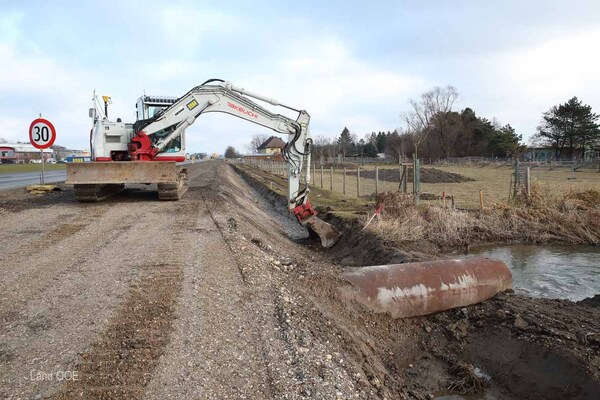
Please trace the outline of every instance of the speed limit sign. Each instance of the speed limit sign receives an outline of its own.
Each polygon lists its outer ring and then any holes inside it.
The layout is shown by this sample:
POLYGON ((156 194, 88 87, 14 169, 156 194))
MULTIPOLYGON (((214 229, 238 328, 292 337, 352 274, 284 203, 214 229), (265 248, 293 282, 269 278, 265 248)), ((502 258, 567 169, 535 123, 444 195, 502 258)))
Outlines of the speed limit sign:
POLYGON ((38 118, 33 121, 30 125, 29 132, 29 136, 31 144, 38 149, 42 150, 48 148, 52 146, 56 139, 56 131, 54 127, 51 122, 47 120, 42 118, 38 118))

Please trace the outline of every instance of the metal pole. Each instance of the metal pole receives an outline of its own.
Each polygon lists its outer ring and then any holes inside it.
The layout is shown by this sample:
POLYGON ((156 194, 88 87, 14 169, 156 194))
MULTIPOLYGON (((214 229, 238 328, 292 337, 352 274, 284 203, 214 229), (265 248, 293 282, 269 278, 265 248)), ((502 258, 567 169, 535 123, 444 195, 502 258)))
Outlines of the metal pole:
POLYGON ((44 149, 40 150, 41 154, 42 168, 41 180, 41 184, 44 185, 45 183, 45 164, 44 159, 43 150, 44 149))
POLYGON ((344 166, 343 171, 343 193, 345 196, 346 192, 346 169, 344 166))
POLYGON ((333 167, 330 167, 330 190, 333 191, 333 167))

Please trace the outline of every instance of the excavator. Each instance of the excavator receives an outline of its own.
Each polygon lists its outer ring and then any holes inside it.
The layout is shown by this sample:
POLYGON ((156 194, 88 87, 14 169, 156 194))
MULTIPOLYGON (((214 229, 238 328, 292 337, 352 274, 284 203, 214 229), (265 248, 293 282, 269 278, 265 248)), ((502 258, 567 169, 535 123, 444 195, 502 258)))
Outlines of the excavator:
MULTIPOLYGON (((211 112, 222 112, 268 128, 287 136, 287 142, 282 150, 282 155, 288 166, 288 208, 298 221, 319 236, 323 247, 332 247, 342 234, 333 226, 318 218, 308 199, 312 140, 309 131, 310 115, 305 111, 249 91, 219 79, 210 79, 178 98, 172 97, 141 96, 136 103, 136 123, 123 123, 120 118, 113 122, 108 119, 108 107, 112 100, 104 95, 104 110, 96 95, 89 113, 94 122, 89 136, 93 162, 67 164, 67 184, 73 184, 77 201, 86 202, 99 201, 122 190, 125 184, 157 184, 159 200, 179 200, 187 189, 187 172, 185 162, 185 132, 201 115, 211 112), (255 103, 251 98, 298 113, 295 120, 272 112, 255 103)), ((386 312, 396 318, 411 317, 476 303, 512 286, 512 277, 507 266, 503 262, 479 258, 373 266, 345 271, 341 276, 350 286, 342 288, 342 294, 376 312, 386 312)))
POLYGON ((308 200, 312 141, 309 130, 310 115, 305 111, 249 91, 220 79, 210 79, 180 97, 141 96, 136 103, 136 123, 125 123, 119 118, 115 121, 108 120, 108 105, 112 102, 109 96, 103 96, 104 108, 94 93, 94 107, 89 109, 89 115, 93 120, 93 127, 90 133, 91 163, 71 163, 67 165, 67 184, 73 184, 76 199, 81 202, 94 202, 102 200, 123 190, 126 184, 156 184, 159 200, 179 200, 187 190, 187 170, 185 166, 185 132, 201 115, 211 112, 222 112, 271 129, 287 136, 287 142, 282 151, 282 155, 288 166, 288 207, 299 222, 313 231, 319 236, 324 247, 332 247, 342 235, 335 227, 320 219, 308 200), (254 102, 251 98, 295 112, 298 116, 295 120, 283 115, 274 113, 254 102))

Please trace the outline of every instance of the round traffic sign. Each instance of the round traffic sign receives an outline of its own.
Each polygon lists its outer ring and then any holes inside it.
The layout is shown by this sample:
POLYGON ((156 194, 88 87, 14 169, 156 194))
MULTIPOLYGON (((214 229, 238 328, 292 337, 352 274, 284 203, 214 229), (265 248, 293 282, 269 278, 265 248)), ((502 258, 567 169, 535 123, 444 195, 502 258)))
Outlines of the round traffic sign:
POLYGON ((56 131, 54 127, 51 122, 47 120, 42 118, 38 118, 33 121, 30 126, 29 131, 29 136, 31 144, 38 149, 44 149, 48 148, 52 146, 56 139, 56 131))

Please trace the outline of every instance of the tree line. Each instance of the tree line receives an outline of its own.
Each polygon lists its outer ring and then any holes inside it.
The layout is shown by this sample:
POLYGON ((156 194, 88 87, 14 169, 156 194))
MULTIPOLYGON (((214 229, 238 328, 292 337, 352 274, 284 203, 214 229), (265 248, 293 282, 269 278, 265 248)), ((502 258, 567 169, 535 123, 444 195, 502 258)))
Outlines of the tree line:
POLYGON ((345 156, 374 157, 381 153, 398 161, 415 156, 422 158, 442 158, 476 156, 501 157, 514 157, 524 152, 526 148, 521 143, 522 138, 510 124, 502 125, 495 120, 491 120, 478 116, 473 109, 467 107, 460 111, 454 111, 453 107, 458 97, 458 93, 454 87, 448 86, 444 88, 437 87, 423 94, 420 98, 409 100, 411 110, 402 114, 403 127, 387 132, 372 132, 359 139, 345 127, 338 138, 334 139, 319 137, 315 138, 314 149, 317 158, 332 157, 338 154, 345 156))
MULTIPOLYGON (((316 161, 341 157, 376 157, 381 154, 399 161, 409 158, 431 159, 476 156, 503 158, 516 158, 525 153, 527 148, 522 141, 522 134, 517 133, 510 124, 502 124, 494 118, 490 119, 480 116, 470 107, 466 107, 461 110, 455 110, 455 104, 459 96, 458 91, 452 86, 433 88, 417 98, 409 100, 409 110, 401 114, 402 126, 392 131, 369 132, 361 137, 344 127, 339 136, 333 139, 318 134, 313 141, 313 156, 316 161)), ((586 152, 600 152, 600 127, 598 123, 599 115, 592 112, 591 106, 582 103, 576 96, 562 104, 551 107, 547 112, 543 113, 541 123, 532 139, 534 145, 555 149, 555 158, 583 158, 586 152)), ((247 148, 252 152, 256 152, 256 148, 269 136, 256 134, 247 148)), ((228 154, 232 156, 238 153, 230 147, 228 154)))
MULTIPOLYGON (((518 134, 510 124, 502 124, 496 120, 478 116, 472 108, 467 107, 459 111, 454 111, 454 105, 459 96, 457 90, 450 85, 443 88, 436 87, 417 98, 409 100, 410 110, 401 114, 403 126, 392 131, 367 133, 361 140, 345 127, 337 138, 331 139, 321 136, 315 137, 314 148, 317 159, 336 156, 373 157, 383 153, 388 157, 398 160, 415 157, 427 159, 476 156, 506 158, 517 158, 528 150, 522 142, 522 134, 518 134)), ((582 103, 576 96, 564 103, 553 107, 543 114, 541 123, 532 139, 535 145, 555 149, 555 158, 583 158, 586 152, 598 154, 600 150, 600 127, 598 123, 599 116, 593 112, 590 106, 582 103)))

